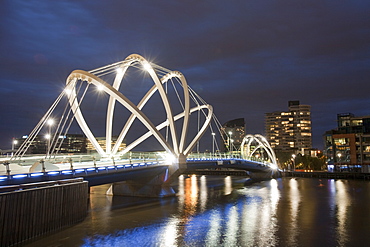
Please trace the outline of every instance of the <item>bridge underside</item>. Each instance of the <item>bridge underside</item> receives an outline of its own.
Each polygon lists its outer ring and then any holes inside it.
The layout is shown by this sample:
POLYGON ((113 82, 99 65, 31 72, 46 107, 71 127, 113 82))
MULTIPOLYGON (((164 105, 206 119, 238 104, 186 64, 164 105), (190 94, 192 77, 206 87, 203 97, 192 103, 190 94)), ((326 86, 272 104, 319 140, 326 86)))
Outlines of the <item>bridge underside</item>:
POLYGON ((246 173, 251 179, 260 180, 269 179, 274 178, 282 176, 279 171, 259 162, 248 161, 248 160, 231 159, 229 160, 209 161, 199 160, 195 160, 187 163, 187 172, 193 172, 197 171, 198 172, 202 170, 212 170, 210 171, 219 170, 223 170, 227 169, 240 170, 246 171, 246 173))

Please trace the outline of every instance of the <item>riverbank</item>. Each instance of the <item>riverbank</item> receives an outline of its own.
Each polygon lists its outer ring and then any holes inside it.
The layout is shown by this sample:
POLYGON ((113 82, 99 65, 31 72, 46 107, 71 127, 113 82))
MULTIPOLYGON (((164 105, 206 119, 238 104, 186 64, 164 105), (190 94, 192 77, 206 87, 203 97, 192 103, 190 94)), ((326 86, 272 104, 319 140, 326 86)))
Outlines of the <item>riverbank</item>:
POLYGON ((327 172, 315 171, 313 172, 282 172, 284 178, 285 177, 296 177, 315 178, 319 178, 338 179, 355 179, 366 180, 370 180, 370 173, 365 173, 345 172, 327 172))

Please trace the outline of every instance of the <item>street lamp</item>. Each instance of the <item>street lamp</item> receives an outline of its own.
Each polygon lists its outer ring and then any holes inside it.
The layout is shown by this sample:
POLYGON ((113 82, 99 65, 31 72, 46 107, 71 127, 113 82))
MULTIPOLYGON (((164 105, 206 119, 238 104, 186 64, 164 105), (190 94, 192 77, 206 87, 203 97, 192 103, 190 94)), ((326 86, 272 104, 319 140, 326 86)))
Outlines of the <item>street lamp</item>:
POLYGON ((13 137, 12 144, 12 152, 15 148, 15 145, 18 144, 18 140, 17 140, 14 138, 13 137))
POLYGON ((338 163, 340 163, 341 155, 343 154, 339 153, 337 154, 338 158, 338 163))
POLYGON ((230 150, 231 148, 231 155, 233 158, 233 144, 234 140, 233 139, 229 140, 231 141, 230 150))
POLYGON ((11 170, 10 169, 10 165, 9 167, 10 163, 7 161, 6 160, 3 164, 6 168, 7 175, 9 178, 11 170))
POLYGON ((215 135, 216 135, 213 131, 212 133, 212 151, 213 157, 215 152, 214 150, 215 142, 215 135))
POLYGON ((46 157, 50 156, 49 155, 50 150, 51 136, 51 128, 54 123, 54 119, 51 118, 47 120, 48 130, 48 134, 44 137, 47 138, 48 142, 47 143, 47 153, 46 157))
POLYGON ((15 145, 18 144, 18 140, 17 140, 13 138, 12 143, 12 155, 10 156, 13 156, 13 152, 15 148, 15 145))
POLYGON ((232 132, 230 131, 227 133, 229 134, 228 139, 229 149, 230 155, 232 152, 232 147, 231 140, 232 132))

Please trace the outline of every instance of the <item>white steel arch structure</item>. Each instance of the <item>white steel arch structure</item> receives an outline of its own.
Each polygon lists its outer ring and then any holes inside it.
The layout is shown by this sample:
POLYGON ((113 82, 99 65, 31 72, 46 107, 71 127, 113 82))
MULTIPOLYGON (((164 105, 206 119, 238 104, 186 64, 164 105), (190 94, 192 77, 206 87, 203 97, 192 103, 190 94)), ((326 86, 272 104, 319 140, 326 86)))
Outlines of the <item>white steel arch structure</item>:
POLYGON ((274 152, 270 145, 264 136, 263 136, 259 134, 253 135, 249 134, 244 137, 242 142, 241 145, 241 154, 244 160, 245 159, 252 160, 258 150, 261 150, 265 152, 268 156, 270 163, 277 165, 276 157, 274 152))
POLYGON ((143 135, 128 145, 120 154, 127 152, 151 136, 155 138, 167 152, 177 158, 188 155, 207 129, 212 119, 213 109, 210 105, 205 104, 190 108, 190 97, 189 88, 184 75, 177 71, 171 71, 150 63, 141 56, 136 54, 129 56, 123 61, 87 72, 82 70, 74 70, 68 77, 66 81, 66 90, 68 96, 68 100, 77 122, 86 136, 100 155, 104 157, 111 157, 118 154, 118 149, 136 118, 147 128, 148 132, 143 135), (80 108, 80 103, 77 98, 76 86, 78 81, 95 85, 109 95, 108 105, 106 115, 106 150, 101 147, 87 123, 80 108), (136 65, 141 65, 149 74, 154 83, 137 105, 136 105, 119 91, 120 86, 128 68, 136 65), (152 122, 142 109, 157 90, 163 103, 166 114, 166 121, 156 126, 152 122), (183 89, 183 111, 175 116, 163 84, 174 78, 179 80, 183 89), (131 114, 126 122, 119 135, 114 146, 112 148, 112 131, 114 110, 117 102, 131 112, 131 114), (186 140, 188 129, 190 114, 195 111, 203 111, 208 110, 203 125, 192 141, 186 147, 186 140), (113 69, 117 72, 112 86, 100 77, 107 71, 113 69), (169 127, 172 143, 167 142, 160 130, 167 126, 169 127), (175 125, 175 122, 183 117, 181 135, 178 135, 175 125), (153 67, 157 67, 167 72, 160 78, 153 67))

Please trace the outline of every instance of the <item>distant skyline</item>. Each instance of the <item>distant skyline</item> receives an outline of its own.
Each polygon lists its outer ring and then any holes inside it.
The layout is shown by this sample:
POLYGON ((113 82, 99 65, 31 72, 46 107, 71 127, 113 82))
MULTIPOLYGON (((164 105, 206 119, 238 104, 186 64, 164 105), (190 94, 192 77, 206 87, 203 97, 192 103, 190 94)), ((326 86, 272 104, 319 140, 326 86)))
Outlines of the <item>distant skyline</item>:
POLYGON ((370 116, 370 14, 370 2, 356 0, 343 2, 315 0, 301 1, 290 0, 284 1, 225 1, 217 0, 193 1, 96 1, 79 1, 15 0, 3 2, 0 11, 0 83, 1 87, 0 94, 1 117, 0 124, 0 149, 10 149, 12 137, 19 137, 30 132, 61 91, 70 72, 76 69, 88 70, 123 60, 132 53, 136 53, 161 66, 182 72, 190 85, 212 106, 221 123, 244 116, 246 123, 246 132, 252 134, 259 133, 264 134, 264 113, 286 110, 289 100, 299 100, 301 104, 311 105, 313 141, 313 148, 323 148, 322 136, 325 131, 336 128, 336 114, 350 112, 357 116, 370 116))

